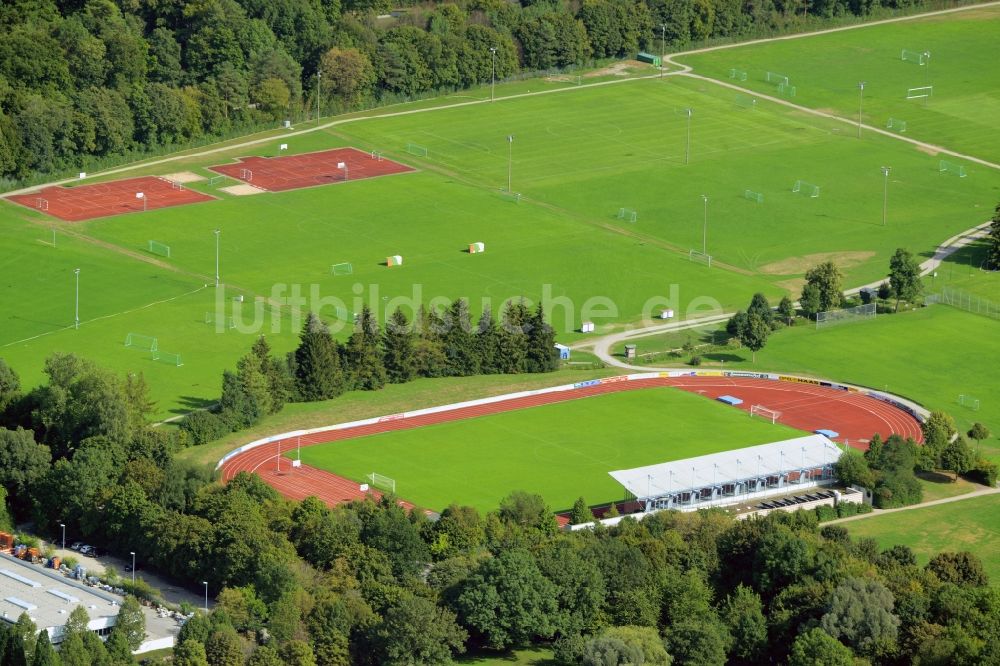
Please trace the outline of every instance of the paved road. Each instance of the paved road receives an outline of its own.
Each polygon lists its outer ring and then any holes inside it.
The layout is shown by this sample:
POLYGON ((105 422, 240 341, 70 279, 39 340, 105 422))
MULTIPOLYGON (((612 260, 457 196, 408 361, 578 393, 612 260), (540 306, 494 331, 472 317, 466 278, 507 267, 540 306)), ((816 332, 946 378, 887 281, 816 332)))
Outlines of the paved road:
POLYGON ((962 501, 986 495, 991 495, 1000 494, 1000 488, 991 488, 985 487, 978 490, 962 495, 940 499, 903 507, 891 509, 874 509, 871 513, 852 516, 833 520, 822 523, 822 526, 837 524, 900 512, 907 511, 956 502, 962 501))

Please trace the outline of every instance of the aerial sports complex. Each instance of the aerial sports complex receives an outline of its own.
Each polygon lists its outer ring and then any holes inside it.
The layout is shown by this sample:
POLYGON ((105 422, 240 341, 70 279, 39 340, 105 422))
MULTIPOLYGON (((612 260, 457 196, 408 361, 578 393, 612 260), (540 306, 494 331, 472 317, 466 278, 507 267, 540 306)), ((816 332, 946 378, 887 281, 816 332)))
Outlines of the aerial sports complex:
MULTIPOLYGON (((336 457, 336 447, 358 438, 411 430, 616 393, 670 387, 716 402, 720 409, 742 410, 748 418, 755 419, 800 431, 797 436, 748 446, 740 441, 717 442, 714 452, 690 457, 671 456, 671 423, 684 415, 663 415, 662 460, 654 464, 603 471, 621 487, 617 498, 629 511, 645 513, 665 509, 694 510, 711 506, 727 506, 833 484, 833 466, 846 446, 865 448, 874 432, 885 438, 894 434, 921 441, 920 425, 926 414, 919 405, 889 394, 860 387, 792 375, 765 373, 680 370, 624 375, 452 404, 307 430, 289 432, 248 443, 222 457, 217 466, 226 482, 242 471, 256 473, 290 500, 316 496, 331 505, 392 491, 405 505, 412 506, 403 483, 397 489, 396 480, 374 472, 361 478, 351 478, 301 462, 302 448, 325 447, 336 457)), ((453 502, 463 502, 463 485, 477 485, 476 474, 457 474, 452 484, 453 502)), ((522 469, 532 461, 510 459, 509 466, 522 469)), ((712 422, 702 426, 711 440, 712 422)), ((544 494, 547 489, 526 487, 528 491, 544 494)))

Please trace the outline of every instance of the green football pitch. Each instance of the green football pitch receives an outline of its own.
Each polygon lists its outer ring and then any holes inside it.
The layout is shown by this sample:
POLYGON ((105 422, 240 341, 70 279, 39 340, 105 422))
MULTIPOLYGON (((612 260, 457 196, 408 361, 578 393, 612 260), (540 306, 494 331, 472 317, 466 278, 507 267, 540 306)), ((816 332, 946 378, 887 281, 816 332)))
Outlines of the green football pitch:
POLYGON ((501 498, 516 489, 541 494, 554 510, 568 509, 581 494, 592 505, 623 498, 624 490, 607 472, 659 463, 801 436, 801 431, 749 418, 746 413, 679 389, 661 387, 597 396, 465 420, 335 442, 302 449, 303 462, 361 482, 372 472, 394 478, 399 497, 437 511, 454 502, 487 510, 495 508, 501 498))
POLYGON ((982 560, 993 585, 1000 585, 1000 495, 973 498, 940 505, 897 512, 883 516, 874 516, 844 524, 854 538, 868 537, 875 538, 883 549, 898 544, 907 545, 915 551, 920 565, 926 564, 932 555, 944 551, 970 551, 982 560))
POLYGON ((1000 25, 1000 6, 974 8, 960 12, 801 38, 717 50, 677 58, 694 68, 695 72, 773 95, 778 95, 776 85, 765 82, 767 71, 786 76, 797 91, 791 101, 809 107, 833 111, 856 120, 861 101, 858 82, 865 81, 862 111, 865 123, 886 128, 890 117, 906 122, 905 136, 1000 163, 1000 128, 995 121, 1000 115, 1000 70, 994 64, 1000 60, 1000 45, 996 38, 1000 25), (906 99, 908 89, 932 85, 933 90, 930 98, 906 99), (728 78, 732 68, 747 72, 747 81, 736 81, 728 78), (911 59, 903 60, 903 50, 914 53, 911 59))

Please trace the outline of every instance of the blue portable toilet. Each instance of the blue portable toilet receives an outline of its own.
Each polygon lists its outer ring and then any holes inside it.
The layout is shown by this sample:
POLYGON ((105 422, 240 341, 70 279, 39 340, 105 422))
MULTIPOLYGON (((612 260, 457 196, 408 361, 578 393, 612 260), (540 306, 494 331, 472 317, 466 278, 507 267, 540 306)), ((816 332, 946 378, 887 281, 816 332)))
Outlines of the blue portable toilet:
POLYGON ((570 360, 570 348, 567 346, 557 343, 556 342, 555 347, 559 352, 559 356, 560 360, 570 360))

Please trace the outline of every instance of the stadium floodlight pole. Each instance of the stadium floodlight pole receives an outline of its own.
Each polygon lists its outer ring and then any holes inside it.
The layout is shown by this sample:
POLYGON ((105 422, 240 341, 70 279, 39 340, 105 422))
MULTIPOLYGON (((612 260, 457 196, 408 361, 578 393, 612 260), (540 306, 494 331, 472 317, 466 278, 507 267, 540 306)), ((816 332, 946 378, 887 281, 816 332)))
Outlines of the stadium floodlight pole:
POLYGON ((863 97, 863 93, 866 81, 861 81, 858 83, 859 93, 859 109, 858 132, 858 138, 861 138, 862 130, 862 119, 863 97))
POLYGON ((60 526, 62 530, 62 549, 65 550, 65 531, 66 525, 63 523, 59 523, 60 526))
POLYGON ((136 553, 134 551, 130 551, 130 555, 132 556, 132 583, 134 588, 136 580, 135 581, 136 576, 135 571, 136 553))
POLYGON ((689 164, 690 152, 691 123, 692 110, 691 108, 686 108, 685 110, 687 118, 686 148, 685 153, 685 165, 689 164))
POLYGON ((79 281, 80 269, 76 268, 74 271, 75 277, 75 329, 79 328, 80 319, 79 312, 79 281))
POLYGON ((205 601, 204 604, 204 609, 207 614, 208 610, 208 581, 202 581, 204 588, 205 601))
POLYGON ((886 227, 887 219, 887 198, 888 178, 892 167, 884 166, 880 168, 884 177, 883 200, 882 225, 886 227))
POLYGON ((512 193, 511 177, 512 171, 512 144, 514 139, 514 135, 508 135, 507 139, 509 147, 508 156, 508 186, 507 190, 508 194, 512 193))
POLYGON ((220 283, 219 257, 220 243, 220 237, 221 229, 215 229, 214 232, 216 240, 216 255, 215 286, 218 287, 220 283))
POLYGON ((664 69, 662 59, 665 55, 665 31, 666 25, 661 23, 661 53, 660 76, 662 80, 664 73, 664 69))
POLYGON ((277 442, 277 454, 276 458, 277 462, 277 471, 280 475, 281 445, 281 438, 277 442))
POLYGON ((704 194, 700 196, 703 198, 704 206, 703 236, 703 249, 702 253, 707 256, 707 234, 708 212, 708 196, 704 194))
POLYGON ((491 53, 491 63, 492 61, 491 70, 491 102, 495 101, 495 60, 497 51, 497 47, 490 47, 489 49, 491 53))
POLYGON ((317 125, 319 124, 320 114, 320 107, 321 85, 321 71, 317 69, 316 78, 317 76, 316 114, 316 121, 317 125))

